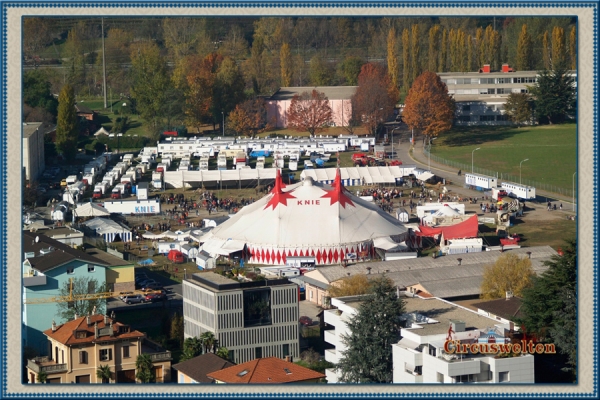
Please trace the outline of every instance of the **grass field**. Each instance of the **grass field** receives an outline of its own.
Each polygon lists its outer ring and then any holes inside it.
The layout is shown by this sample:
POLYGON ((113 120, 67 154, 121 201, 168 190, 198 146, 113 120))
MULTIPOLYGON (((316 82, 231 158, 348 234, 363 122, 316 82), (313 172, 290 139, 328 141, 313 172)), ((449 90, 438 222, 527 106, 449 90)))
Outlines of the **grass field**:
MULTIPOLYGON (((509 229, 510 234, 518 234, 521 238, 520 245, 528 247, 549 245, 556 250, 560 247, 565 247, 565 239, 576 238, 576 221, 569 220, 565 219, 561 219, 526 221, 520 221, 509 229), (559 236, 556 232, 560 232, 559 236)), ((495 231, 495 226, 480 225, 480 237, 484 237, 484 243, 488 245, 495 246, 500 245, 500 242, 495 231)))
POLYGON ((572 175, 576 171, 577 163, 576 141, 577 136, 575 123, 562 125, 542 126, 517 128, 507 127, 484 127, 454 128, 451 132, 442 135, 433 142, 431 155, 458 162, 471 166, 472 150, 481 147, 478 151, 474 152, 473 157, 475 167, 484 168, 506 174, 510 174, 518 180, 519 174, 519 164, 522 160, 530 159, 522 164, 522 179, 534 181, 567 189, 572 189, 572 175))

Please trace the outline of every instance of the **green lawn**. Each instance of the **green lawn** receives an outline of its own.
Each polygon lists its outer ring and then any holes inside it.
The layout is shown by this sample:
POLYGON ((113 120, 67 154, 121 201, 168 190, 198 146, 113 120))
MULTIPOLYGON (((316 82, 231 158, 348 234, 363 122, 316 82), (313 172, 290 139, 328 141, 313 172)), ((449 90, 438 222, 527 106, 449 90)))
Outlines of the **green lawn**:
POLYGON ((432 143, 432 156, 437 156, 471 166, 472 151, 478 147, 482 148, 472 154, 475 167, 484 168, 504 174, 511 174, 513 180, 519 181, 519 163, 525 159, 530 159, 522 164, 522 178, 524 183, 528 180, 559 187, 568 190, 572 188, 572 176, 576 169, 577 164, 576 143, 576 124, 572 124, 516 128, 510 127, 482 127, 454 128, 451 132, 442 135, 432 143))

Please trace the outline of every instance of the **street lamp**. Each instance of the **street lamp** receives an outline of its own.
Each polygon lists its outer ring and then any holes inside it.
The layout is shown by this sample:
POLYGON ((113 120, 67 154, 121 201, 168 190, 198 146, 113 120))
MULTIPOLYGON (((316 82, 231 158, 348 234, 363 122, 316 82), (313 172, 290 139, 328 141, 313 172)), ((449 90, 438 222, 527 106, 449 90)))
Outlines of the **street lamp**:
POLYGON ((575 212, 575 176, 577 172, 575 172, 572 177, 573 183, 573 212, 575 212))
POLYGON ((526 160, 522 160, 520 163, 520 167, 519 165, 520 171, 520 182, 519 182, 521 185, 521 167, 522 163, 528 161, 528 159, 524 159, 526 160))
POLYGON ((429 144, 428 161, 428 169, 430 173, 431 171, 430 164, 431 148, 431 143, 432 141, 437 139, 437 137, 429 140, 429 144))
POLYGON ((184 281, 187 277, 186 272, 186 268, 184 268, 184 281))
POLYGON ((473 150, 472 153, 472 173, 474 173, 474 162, 473 164, 474 158, 474 151, 478 150, 481 148, 477 148, 473 150))
POLYGON ((224 113, 222 110, 221 114, 222 112, 222 126, 223 136, 225 136, 225 132, 224 119, 224 113))

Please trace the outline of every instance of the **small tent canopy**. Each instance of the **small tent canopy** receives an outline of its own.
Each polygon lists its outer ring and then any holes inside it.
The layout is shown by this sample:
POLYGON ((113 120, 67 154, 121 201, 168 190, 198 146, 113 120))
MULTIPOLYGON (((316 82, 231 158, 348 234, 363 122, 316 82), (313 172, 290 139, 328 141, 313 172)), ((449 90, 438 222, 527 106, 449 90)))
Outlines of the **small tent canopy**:
POLYGON ((139 265, 150 265, 154 264, 154 262, 151 258, 147 258, 149 259, 143 260, 138 262, 139 265))
POLYGON ((478 224, 479 224, 477 215, 476 214, 466 220, 451 226, 446 226, 435 228, 424 226, 419 226, 419 232, 417 234, 421 236, 433 237, 442 234, 445 240, 453 239, 474 238, 478 236, 478 224))
POLYGON ((98 217, 84 223, 84 225, 93 230, 99 235, 103 236, 106 242, 110 243, 111 242, 121 240, 125 242, 130 242, 132 239, 132 234, 129 228, 122 225, 114 221, 107 218, 100 218, 98 217))
POLYGON ((108 137, 109 133, 104 127, 101 127, 99 130, 94 133, 94 136, 107 135, 108 137))
POLYGON ((409 220, 409 215, 408 211, 404 208, 399 208, 396 212, 396 216, 399 221, 402 222, 408 222, 409 220))
POLYGON ((76 217, 94 217, 109 216, 110 212, 104 208, 94 203, 86 203, 77 207, 73 212, 76 217))

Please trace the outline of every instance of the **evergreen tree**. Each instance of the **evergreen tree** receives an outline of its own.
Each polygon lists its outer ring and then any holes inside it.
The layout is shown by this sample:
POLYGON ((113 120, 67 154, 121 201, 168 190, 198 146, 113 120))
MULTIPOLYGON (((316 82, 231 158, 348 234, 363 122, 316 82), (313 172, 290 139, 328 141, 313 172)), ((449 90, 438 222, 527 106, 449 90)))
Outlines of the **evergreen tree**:
POLYGON ((401 325, 400 317, 404 312, 404 302, 396 296, 396 290, 392 282, 385 275, 371 280, 371 292, 363 298, 356 315, 348 323, 350 334, 341 338, 347 347, 337 367, 341 373, 341 381, 349 383, 391 383, 393 373, 392 344, 398 342, 401 325))
POLYGON ((343 62, 339 66, 339 73, 346 85, 352 86, 356 86, 358 83, 358 77, 360 73, 363 64, 364 64, 363 60, 359 57, 350 55, 345 58, 343 62))
POLYGON ((569 53, 570 69, 572 70, 576 70, 577 66, 577 43, 576 28, 577 27, 573 26, 570 33, 569 42, 569 53))
POLYGON ((74 90, 71 85, 67 84, 63 86, 59 95, 58 104, 58 111, 56 133, 56 145, 57 151, 63 155, 65 159, 69 162, 75 159, 77 149, 78 133, 78 122, 75 107, 75 99, 74 90))
POLYGON ((153 369, 153 364, 149 354, 145 353, 141 353, 143 354, 138 355, 136 361, 136 378, 142 383, 155 383, 155 377, 153 369))
POLYGON ((429 38, 428 61, 428 70, 433 72, 437 72, 439 67, 438 62, 439 57, 440 37, 440 25, 435 25, 429 29, 429 38))
POLYGON ((310 59, 310 66, 309 73, 311 84, 314 86, 331 86, 333 79, 333 70, 325 59, 319 55, 316 55, 310 59))
POLYGON ((398 87, 399 82, 399 78, 398 57, 396 50, 396 32, 394 26, 389 31, 387 39, 387 57, 388 73, 390 77, 391 83, 394 87, 398 87))
POLYGON ((285 87, 289 87, 291 85, 292 77, 292 63, 290 47, 288 43, 283 43, 281 47, 280 54, 281 79, 281 86, 285 87))
POLYGON ((530 36, 527 31, 527 25, 523 23, 517 46, 517 51, 516 66, 517 70, 531 70, 532 60, 531 58, 532 54, 532 41, 530 36))
POLYGON ((571 370, 575 373, 577 364, 576 351, 577 323, 576 315, 577 293, 577 244, 575 240, 568 240, 566 247, 561 254, 554 256, 544 264, 550 268, 540 276, 533 279, 533 286, 524 291, 521 310, 523 317, 517 320, 523 327, 527 335, 534 335, 540 342, 554 342, 559 351, 567 355, 568 359, 566 368, 571 370))
POLYGON ((558 26, 555 26, 552 31, 552 69, 564 69, 568 68, 566 56, 565 44, 564 29, 558 26))
POLYGON ((550 51, 549 44, 549 35, 548 31, 545 31, 542 40, 542 54, 544 69, 548 69, 547 70, 551 69, 550 51))
POLYGON ((576 91, 574 79, 566 69, 555 69, 551 71, 544 70, 539 75, 536 84, 530 88, 530 92, 533 97, 536 115, 541 122, 546 122, 551 124, 564 122, 567 118, 575 118, 576 114, 576 91))

